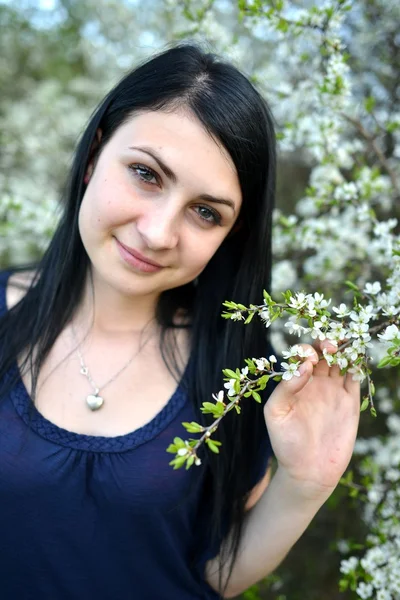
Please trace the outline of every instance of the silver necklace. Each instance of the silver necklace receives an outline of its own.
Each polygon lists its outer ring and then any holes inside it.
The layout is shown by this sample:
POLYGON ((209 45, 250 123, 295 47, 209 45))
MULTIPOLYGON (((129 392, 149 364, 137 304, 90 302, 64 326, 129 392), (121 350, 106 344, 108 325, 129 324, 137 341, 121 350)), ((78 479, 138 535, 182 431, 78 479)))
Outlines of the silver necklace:
MULTIPOLYGON (((80 363, 80 373, 86 377, 93 389, 93 393, 86 395, 86 404, 91 411, 96 411, 104 405, 104 398, 100 395, 100 391, 104 390, 107 386, 117 379, 117 378, 132 362, 138 355, 151 338, 151 335, 146 342, 141 345, 137 351, 130 358, 110 379, 100 386, 97 386, 93 379, 87 366, 84 361, 83 355, 77 345, 77 352, 80 363)), ((74 329, 71 323, 71 330, 76 342, 76 339, 74 329)))

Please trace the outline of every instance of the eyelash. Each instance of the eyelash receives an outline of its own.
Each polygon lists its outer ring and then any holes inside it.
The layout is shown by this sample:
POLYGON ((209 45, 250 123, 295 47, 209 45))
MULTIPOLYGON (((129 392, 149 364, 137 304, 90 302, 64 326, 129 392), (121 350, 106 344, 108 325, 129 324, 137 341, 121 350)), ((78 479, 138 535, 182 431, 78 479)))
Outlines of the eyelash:
MULTIPOLYGON (((149 175, 151 175, 156 181, 158 185, 159 181, 159 177, 153 170, 148 168, 141 164, 132 164, 128 166, 130 170, 136 178, 140 181, 149 185, 157 185, 153 182, 148 180, 140 174, 140 171, 144 172, 149 175)), ((212 217, 212 220, 202 217, 199 212, 198 214, 201 220, 207 223, 213 223, 216 225, 221 225, 222 217, 218 212, 207 205, 202 205, 195 207, 198 209, 208 210, 212 217)))

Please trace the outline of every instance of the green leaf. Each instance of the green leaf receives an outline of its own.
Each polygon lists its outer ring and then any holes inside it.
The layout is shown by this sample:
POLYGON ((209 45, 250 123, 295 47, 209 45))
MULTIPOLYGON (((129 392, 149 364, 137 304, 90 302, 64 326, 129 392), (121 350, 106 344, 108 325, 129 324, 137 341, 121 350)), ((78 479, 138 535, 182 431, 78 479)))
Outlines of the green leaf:
POLYGON ((278 22, 277 27, 278 30, 283 32, 284 33, 288 32, 289 26, 287 22, 287 21, 281 18, 278 22))
POLYGON ((250 323, 253 318, 255 314, 254 312, 250 312, 248 316, 244 322, 245 325, 250 323))
POLYGON ((282 294, 286 303, 288 303, 290 302, 290 298, 293 297, 293 294, 291 290, 285 290, 287 291, 282 293, 282 294))
POLYGON ((195 459, 194 455, 192 455, 187 459, 186 464, 186 470, 188 470, 193 464, 195 459))
POLYGON ((187 458, 185 457, 187 456, 180 457, 182 456, 179 456, 177 457, 171 461, 170 461, 169 465, 172 465, 174 469, 175 470, 181 468, 185 463, 187 458))
POLYGON ((263 290, 263 297, 266 302, 269 303, 272 299, 269 293, 265 290, 263 290))
POLYGON ((252 395, 254 399, 255 400, 259 403, 263 402, 262 401, 260 394, 257 394, 259 393, 253 390, 252 393, 252 395))
POLYGON ((226 377, 230 379, 240 379, 240 374, 238 375, 237 373, 230 369, 225 369, 222 371, 225 376, 226 377))
POLYGON ((179 437, 175 437, 173 441, 177 448, 179 449, 185 447, 185 442, 179 437))
POLYGON ((376 104, 376 101, 374 97, 372 96, 368 96, 364 101, 364 106, 367 112, 370 113, 372 112, 376 104))
POLYGON ((221 317, 227 319, 231 319, 231 313, 225 312, 221 314, 221 317))
POLYGON ((222 402, 217 402, 215 406, 214 413, 213 413, 215 417, 221 416, 223 415, 225 408, 224 404, 220 403, 222 402))
POLYGON ((265 389, 270 377, 269 375, 263 375, 258 381, 258 385, 260 390, 264 390, 265 389))
POLYGON ((386 356, 378 363, 377 368, 382 368, 388 365, 391 361, 392 360, 391 357, 387 356, 386 356))
POLYGON ((348 280, 347 280, 344 282, 346 286, 353 290, 358 292, 359 290, 358 286, 352 282, 348 280))
POLYGON ((389 121, 386 125, 386 129, 389 133, 393 133, 395 131, 400 128, 400 122, 394 121, 390 122, 389 121))
POLYGON ((204 402, 202 405, 201 411, 206 414, 211 413, 215 410, 215 404, 208 402, 204 402))
POLYGON ((198 433, 202 432, 204 428, 199 424, 195 422, 191 421, 193 422, 183 422, 182 424, 185 429, 190 433, 198 433))
POLYGON ((207 440, 206 438, 206 442, 211 451, 215 453, 215 454, 219 454, 219 449, 214 441, 208 438, 207 440))
POLYGON ((225 301, 221 304, 224 306, 230 309, 236 310, 237 308, 237 304, 231 301, 225 301))
POLYGON ((372 406, 370 409, 370 412, 373 417, 377 417, 376 409, 372 406))
POLYGON ((178 449, 175 444, 170 444, 166 450, 166 452, 176 454, 178 449))
POLYGON ((363 401, 360 408, 360 412, 361 412, 365 411, 368 407, 369 403, 369 398, 367 397, 366 396, 363 400, 363 401))

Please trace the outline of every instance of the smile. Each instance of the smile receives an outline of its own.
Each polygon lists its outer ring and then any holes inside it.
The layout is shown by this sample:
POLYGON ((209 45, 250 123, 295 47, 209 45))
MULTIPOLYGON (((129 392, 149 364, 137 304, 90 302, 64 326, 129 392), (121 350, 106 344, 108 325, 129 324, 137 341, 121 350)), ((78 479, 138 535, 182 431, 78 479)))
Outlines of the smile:
POLYGON ((145 273, 154 273, 160 271, 165 267, 146 258, 139 252, 125 245, 114 237, 120 255, 124 262, 138 271, 145 273))

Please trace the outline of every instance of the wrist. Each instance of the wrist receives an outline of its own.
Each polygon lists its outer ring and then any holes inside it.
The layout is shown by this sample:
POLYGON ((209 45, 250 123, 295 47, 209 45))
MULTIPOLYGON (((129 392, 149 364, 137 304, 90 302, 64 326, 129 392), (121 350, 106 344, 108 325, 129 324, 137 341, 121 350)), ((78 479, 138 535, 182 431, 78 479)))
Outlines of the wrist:
POLYGON ((312 478, 308 479, 301 478, 291 473, 283 467, 278 465, 278 468, 273 478, 277 484, 281 487, 285 494, 297 504, 302 503, 311 506, 315 505, 318 510, 325 502, 333 492, 336 487, 326 486, 317 481, 314 481, 312 478))

